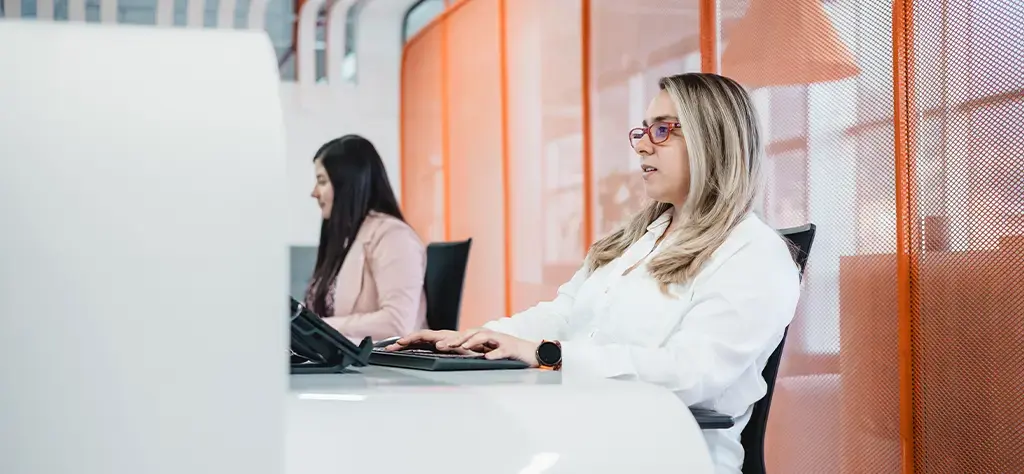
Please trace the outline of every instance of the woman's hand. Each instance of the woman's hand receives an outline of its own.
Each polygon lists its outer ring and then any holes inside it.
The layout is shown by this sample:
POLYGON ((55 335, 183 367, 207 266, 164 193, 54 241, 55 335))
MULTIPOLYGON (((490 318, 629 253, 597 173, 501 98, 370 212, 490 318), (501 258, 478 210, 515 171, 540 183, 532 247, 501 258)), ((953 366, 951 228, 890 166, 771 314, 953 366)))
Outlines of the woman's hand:
POLYGON ((486 358, 493 360, 500 359, 511 359, 523 361, 533 367, 539 367, 536 357, 536 353, 539 342, 529 341, 505 334, 482 328, 474 328, 462 331, 440 330, 421 330, 399 339, 384 349, 388 351, 395 351, 404 349, 415 344, 432 344, 439 351, 451 352, 467 354, 472 353, 484 353, 486 358))
POLYGON ((539 366, 536 354, 539 343, 522 339, 506 334, 484 329, 479 330, 459 341, 456 347, 463 350, 485 353, 485 357, 490 360, 503 359, 512 359, 524 362, 535 368, 539 366))
POLYGON ((394 351, 401 350, 413 345, 428 344, 433 345, 437 350, 446 352, 469 353, 469 351, 460 350, 459 346, 463 340, 481 330, 475 328, 459 332, 450 330, 421 330, 408 335, 399 339, 393 343, 385 347, 385 351, 394 351), (452 341, 460 341, 460 344, 453 344, 452 341))

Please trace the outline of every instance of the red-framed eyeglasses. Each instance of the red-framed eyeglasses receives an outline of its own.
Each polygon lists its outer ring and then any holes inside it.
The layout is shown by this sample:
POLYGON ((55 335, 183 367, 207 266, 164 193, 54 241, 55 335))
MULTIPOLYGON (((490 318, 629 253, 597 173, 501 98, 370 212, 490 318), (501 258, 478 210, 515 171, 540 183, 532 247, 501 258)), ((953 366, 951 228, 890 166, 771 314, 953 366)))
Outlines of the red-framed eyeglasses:
POLYGON ((645 134, 649 137, 652 144, 659 144, 665 142, 669 137, 672 131, 681 127, 681 124, 677 122, 655 122, 649 126, 633 128, 629 133, 630 145, 635 149, 637 143, 642 139, 645 134))

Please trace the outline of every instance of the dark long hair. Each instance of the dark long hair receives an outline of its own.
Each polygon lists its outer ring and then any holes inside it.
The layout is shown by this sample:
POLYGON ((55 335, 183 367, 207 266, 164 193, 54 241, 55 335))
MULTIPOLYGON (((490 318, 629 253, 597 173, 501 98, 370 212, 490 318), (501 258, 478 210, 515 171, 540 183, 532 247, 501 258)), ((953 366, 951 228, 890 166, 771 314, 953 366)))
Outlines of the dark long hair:
POLYGON ((312 308, 318 315, 327 317, 326 297, 350 249, 363 222, 372 210, 404 221, 380 156, 370 141, 358 135, 346 135, 323 144, 314 156, 314 161, 320 159, 334 191, 331 214, 322 222, 319 246, 312 281, 314 285, 312 308))

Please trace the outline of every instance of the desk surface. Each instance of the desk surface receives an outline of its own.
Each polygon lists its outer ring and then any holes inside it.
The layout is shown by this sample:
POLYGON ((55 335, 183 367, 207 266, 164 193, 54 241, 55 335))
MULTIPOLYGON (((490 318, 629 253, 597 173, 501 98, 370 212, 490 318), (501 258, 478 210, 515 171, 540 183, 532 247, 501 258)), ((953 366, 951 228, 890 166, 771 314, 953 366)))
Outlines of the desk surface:
POLYGON ((702 433, 690 412, 668 391, 652 385, 601 379, 573 379, 560 372, 528 370, 456 372, 427 372, 373 366, 354 369, 343 375, 292 375, 288 402, 287 445, 288 474, 331 473, 400 468, 404 463, 421 474, 483 469, 490 473, 571 473, 672 472, 709 473, 713 471, 702 433))

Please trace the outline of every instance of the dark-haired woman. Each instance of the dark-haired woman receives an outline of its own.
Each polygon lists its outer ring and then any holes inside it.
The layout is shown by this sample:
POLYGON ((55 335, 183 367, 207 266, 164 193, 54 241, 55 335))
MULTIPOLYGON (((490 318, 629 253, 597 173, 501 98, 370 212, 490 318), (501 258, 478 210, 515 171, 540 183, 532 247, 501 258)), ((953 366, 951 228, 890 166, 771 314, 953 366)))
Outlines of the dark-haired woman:
POLYGON ((372 143, 360 136, 347 135, 323 144, 314 157, 316 183, 311 194, 318 202, 323 218, 316 265, 306 296, 306 305, 342 334, 357 341, 369 335, 374 341, 402 335, 425 327, 425 299, 423 286, 425 270, 425 248, 415 231, 404 221, 381 159, 372 143))

